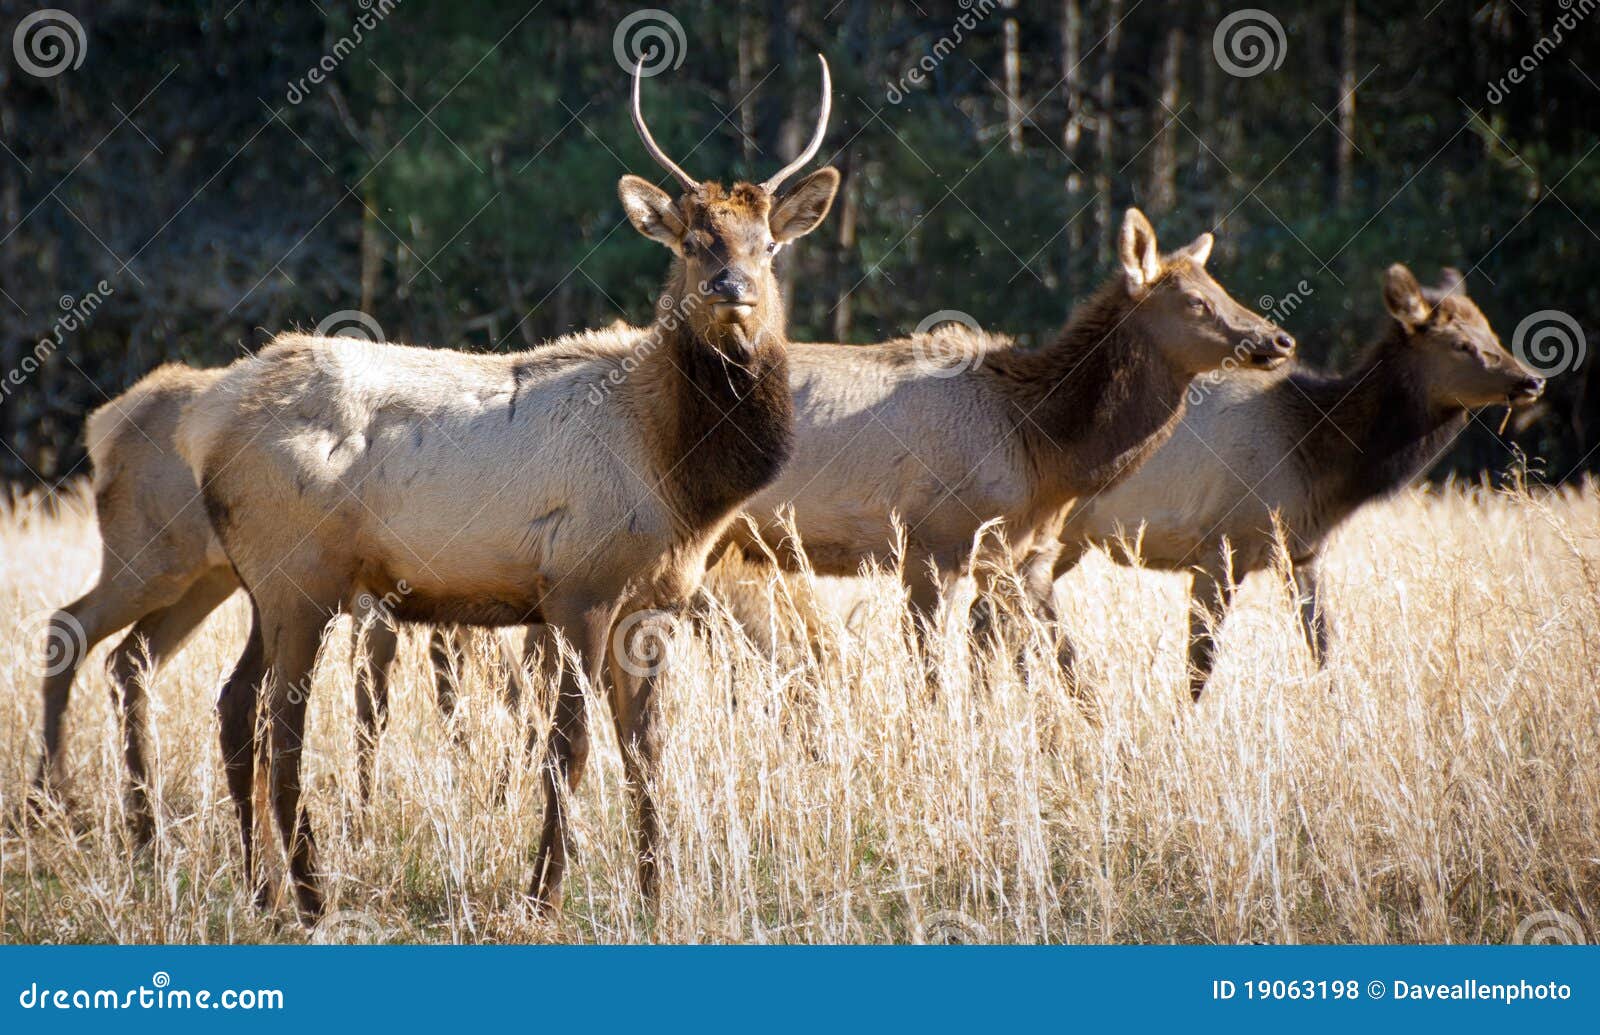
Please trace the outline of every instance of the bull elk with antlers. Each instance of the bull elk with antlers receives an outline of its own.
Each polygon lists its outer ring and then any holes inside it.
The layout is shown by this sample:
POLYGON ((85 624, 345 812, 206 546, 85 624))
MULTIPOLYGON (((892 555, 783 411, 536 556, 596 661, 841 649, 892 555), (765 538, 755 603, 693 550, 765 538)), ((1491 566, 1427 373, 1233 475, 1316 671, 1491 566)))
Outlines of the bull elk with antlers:
POLYGON ((269 790, 300 910, 309 919, 324 905, 311 830, 300 804, 300 761, 309 681, 326 622, 363 593, 390 601, 398 620, 490 626, 537 623, 565 638, 579 665, 563 665, 544 771, 547 798, 532 892, 545 911, 557 909, 568 852, 567 795, 581 780, 589 745, 581 685, 610 681, 612 707, 639 829, 639 879, 647 898, 655 892, 659 832, 648 779, 658 753, 655 701, 659 671, 622 663, 617 654, 643 655, 661 623, 632 618, 680 612, 702 579, 706 556, 740 506, 774 478, 792 450, 793 405, 788 390, 785 319, 771 260, 781 248, 820 225, 838 189, 838 171, 823 167, 786 191, 779 187, 817 154, 826 130, 830 93, 826 61, 817 129, 801 156, 761 184, 694 180, 656 145, 640 110, 640 71, 633 78, 632 117, 647 151, 683 188, 677 199, 638 176, 623 176, 618 191, 629 221, 675 256, 651 327, 581 333, 517 355, 485 355, 284 335, 254 358, 239 362, 183 412, 179 446, 200 481, 211 525, 253 601, 256 629, 222 695, 223 749, 250 865, 254 710, 260 685, 269 737, 269 790))

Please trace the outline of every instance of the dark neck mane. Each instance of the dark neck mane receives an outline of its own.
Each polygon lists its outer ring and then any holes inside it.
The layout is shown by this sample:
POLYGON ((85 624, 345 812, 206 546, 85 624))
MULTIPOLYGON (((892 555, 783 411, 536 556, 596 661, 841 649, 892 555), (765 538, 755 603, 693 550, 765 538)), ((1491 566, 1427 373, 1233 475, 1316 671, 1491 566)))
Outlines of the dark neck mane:
MULTIPOLYGON (((748 338, 740 331, 696 330, 697 320, 676 315, 684 311, 663 303, 650 333, 658 337, 660 365, 650 382, 659 387, 661 398, 644 400, 644 405, 659 408, 657 455, 677 513, 694 531, 720 521, 775 478, 793 449, 793 408, 789 385, 782 308, 774 289, 757 308, 766 333, 748 338)), ((684 299, 680 275, 675 276, 663 298, 684 299)))
POLYGON ((1000 349, 985 363, 1014 401, 1017 431, 1033 461, 1040 489, 1063 500, 1102 490, 1132 472, 1171 435, 1183 413, 1190 376, 1173 370, 1161 357, 1154 342, 1145 340, 1128 317, 1132 302, 1118 276, 1077 307, 1053 344, 1039 350, 1000 349))
POLYGON ((1342 509, 1352 510, 1369 501, 1394 493, 1426 472, 1464 427, 1468 416, 1461 408, 1431 406, 1418 381, 1409 347, 1397 325, 1370 350, 1350 374, 1330 377, 1297 370, 1277 388, 1288 407, 1299 415, 1297 459, 1309 476, 1329 490, 1342 509))

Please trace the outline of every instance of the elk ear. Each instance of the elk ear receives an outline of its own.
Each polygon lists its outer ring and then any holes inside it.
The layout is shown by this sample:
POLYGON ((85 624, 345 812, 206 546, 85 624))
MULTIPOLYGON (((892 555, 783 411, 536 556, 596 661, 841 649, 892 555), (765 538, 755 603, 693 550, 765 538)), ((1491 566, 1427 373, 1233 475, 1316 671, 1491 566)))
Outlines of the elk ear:
POLYGON ((1414 275, 1405 265, 1396 263, 1386 270, 1384 289, 1384 301, 1389 312, 1408 332, 1413 331, 1428 319, 1430 308, 1414 275))
POLYGON ((641 234, 670 248, 676 252, 680 251, 685 229, 685 225, 676 205, 669 194, 640 177, 630 174, 622 177, 618 186, 619 197, 630 221, 641 234))
POLYGON ((1176 257, 1186 259, 1203 268, 1208 259, 1214 244, 1214 236, 1210 233, 1203 233, 1177 253, 1176 257))
POLYGON ((1454 267, 1446 267, 1442 270, 1440 281, 1437 290, 1439 294, 1444 295, 1454 294, 1465 295, 1464 276, 1460 270, 1454 267))
POLYGON ((831 166, 817 170, 800 181, 775 204, 769 217, 769 227, 774 241, 783 245, 816 229, 829 212, 841 179, 839 172, 831 166))
POLYGON ((1155 231, 1143 213, 1136 208, 1130 208, 1126 211, 1119 238, 1120 257, 1130 294, 1137 295, 1147 288, 1159 277, 1160 263, 1155 231))

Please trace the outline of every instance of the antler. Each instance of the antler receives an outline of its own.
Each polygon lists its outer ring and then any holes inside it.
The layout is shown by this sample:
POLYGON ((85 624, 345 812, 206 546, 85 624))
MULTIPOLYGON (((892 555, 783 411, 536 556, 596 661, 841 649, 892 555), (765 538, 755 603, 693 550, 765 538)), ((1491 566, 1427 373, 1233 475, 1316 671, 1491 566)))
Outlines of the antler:
POLYGON ((674 176, 687 191, 699 193, 702 185, 669 158, 655 141, 648 128, 642 113, 640 98, 640 89, 643 62, 642 57, 636 65, 632 87, 632 120, 650 156, 674 176))
POLYGON ((803 153, 777 173, 762 183, 761 187, 770 194, 775 194, 778 187, 788 178, 811 161, 820 149, 826 130, 831 108, 831 83, 829 67, 824 56, 819 53, 818 57, 821 65, 822 83, 822 95, 816 128, 810 141, 803 153))

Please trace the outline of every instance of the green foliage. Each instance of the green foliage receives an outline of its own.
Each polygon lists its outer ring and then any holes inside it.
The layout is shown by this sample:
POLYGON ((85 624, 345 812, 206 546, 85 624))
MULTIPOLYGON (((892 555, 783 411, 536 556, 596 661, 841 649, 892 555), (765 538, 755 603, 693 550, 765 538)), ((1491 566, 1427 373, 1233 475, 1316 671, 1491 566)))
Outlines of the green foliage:
MULTIPOLYGON (((1224 13, 1217 2, 1128 4, 1113 42, 1111 0, 1083 0, 1077 95, 1064 86, 1062 5, 908 5, 847 0, 830 11, 692 0, 670 8, 683 33, 682 62, 645 82, 645 107, 658 139, 697 176, 726 179, 766 175, 803 139, 815 109, 817 49, 832 59, 835 112, 825 152, 847 173, 843 199, 822 230, 786 253, 794 337, 867 341, 904 333, 933 311, 954 308, 1031 343, 1047 338, 1111 267, 1108 243, 1127 204, 1145 205, 1169 248, 1214 228, 1218 278, 1246 302, 1305 296, 1288 322, 1314 363, 1345 365, 1382 323, 1377 277, 1390 262, 1407 261, 1428 281, 1446 264, 1470 271, 1468 286, 1506 340, 1525 313, 1557 308, 1593 329, 1600 162, 1594 157, 1600 90, 1582 71, 1599 29, 1581 26, 1521 85, 1490 105, 1487 86, 1531 49, 1540 32, 1521 9, 1498 0, 1399 12, 1361 2, 1351 66, 1358 82, 1348 195, 1337 190, 1343 0, 1320 0, 1280 12, 1287 60, 1255 77, 1231 77, 1214 60, 1212 33, 1224 13), (1022 126, 1008 137, 1003 22, 1015 17, 1022 126), (1161 133, 1167 133, 1176 204, 1163 206, 1157 188, 1161 133), (891 89, 933 53, 945 53, 922 83, 891 89), (1160 59, 1176 31, 1179 60, 1169 85, 1160 59), (1074 113, 1083 137, 1069 156, 1063 130, 1074 113), (961 12, 985 15, 948 47, 961 12)), ((8 67, 0 87, 5 240, 0 256, 6 370, 51 326, 58 298, 110 277, 117 294, 65 353, 0 403, 7 477, 57 479, 79 463, 81 417, 162 359, 223 363, 288 326, 311 327, 338 310, 364 308, 396 339, 480 349, 513 349, 619 317, 646 321, 667 257, 624 222, 614 184, 630 170, 664 182, 633 134, 614 34, 635 6, 550 0, 534 10, 488 2, 401 3, 351 48, 340 45, 373 9, 350 0, 314 5, 95 4, 74 9, 89 34, 84 66, 48 80, 8 67), (290 104, 290 86, 337 52, 329 78, 290 104)), ((1591 362, 1552 383, 1548 408, 1517 441, 1561 477, 1595 465, 1600 435, 1600 384, 1591 362)), ((1451 460, 1456 471, 1505 467, 1506 443, 1477 428, 1451 460)))

